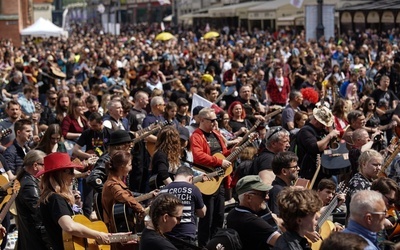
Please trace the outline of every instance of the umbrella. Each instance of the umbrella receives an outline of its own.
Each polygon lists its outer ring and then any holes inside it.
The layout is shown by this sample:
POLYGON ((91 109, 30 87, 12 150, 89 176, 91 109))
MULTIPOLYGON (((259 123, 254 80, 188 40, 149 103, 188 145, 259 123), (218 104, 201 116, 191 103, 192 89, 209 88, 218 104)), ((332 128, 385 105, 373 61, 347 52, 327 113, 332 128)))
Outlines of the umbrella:
POLYGON ((173 36, 175 35, 170 34, 172 33, 167 32, 163 32, 159 34, 155 37, 155 40, 166 41, 170 40, 176 37, 173 36))
POLYGON ((204 36, 204 39, 210 39, 215 38, 219 36, 219 33, 214 31, 209 31, 211 32, 207 32, 204 36))

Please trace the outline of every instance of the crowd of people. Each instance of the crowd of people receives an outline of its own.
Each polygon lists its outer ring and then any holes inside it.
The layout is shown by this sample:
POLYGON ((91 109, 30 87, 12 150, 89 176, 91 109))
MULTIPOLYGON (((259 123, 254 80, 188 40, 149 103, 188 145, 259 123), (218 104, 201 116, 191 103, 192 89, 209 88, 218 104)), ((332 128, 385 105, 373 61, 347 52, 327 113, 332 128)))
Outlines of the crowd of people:
MULTIPOLYGON (((87 244, 111 244, 112 249, 303 249, 379 249, 396 248, 398 222, 400 165, 398 141, 400 134, 400 55, 395 37, 392 33, 380 36, 374 30, 339 35, 335 38, 306 41, 303 32, 298 33, 288 28, 274 32, 255 30, 251 33, 239 28, 224 27, 217 38, 204 39, 205 29, 181 30, 174 40, 161 41, 154 39, 160 31, 158 25, 125 27, 119 36, 99 35, 98 27, 76 24, 68 38, 25 39, 19 47, 6 38, 0 41, 0 80, 3 117, 0 121, 0 169, 3 178, 2 189, 12 183, 21 183, 15 200, 16 214, 7 213, 2 222, 1 232, 5 234, 11 230, 10 218, 15 217, 18 230, 17 249, 64 249, 63 233, 76 238, 84 238, 87 244), (93 221, 103 221, 108 232, 97 231, 77 220, 79 213, 93 221), (334 223, 326 235, 321 232, 333 211, 344 213, 345 220, 334 223), (121 211, 135 215, 127 220, 121 220, 121 211), (132 237, 139 233, 140 239, 132 237)), ((4 192, 2 200, 10 194, 4 192)))

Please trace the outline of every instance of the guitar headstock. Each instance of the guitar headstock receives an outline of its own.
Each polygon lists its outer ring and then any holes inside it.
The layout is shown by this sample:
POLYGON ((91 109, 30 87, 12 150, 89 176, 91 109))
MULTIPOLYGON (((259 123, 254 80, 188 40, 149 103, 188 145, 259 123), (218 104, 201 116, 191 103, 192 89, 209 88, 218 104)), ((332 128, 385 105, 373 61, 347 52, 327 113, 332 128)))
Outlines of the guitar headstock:
POLYGON ((6 128, 8 129, 2 129, 0 132, 0 138, 6 137, 10 135, 11 133, 12 135, 12 129, 10 128, 6 128))
POLYGON ((98 161, 99 157, 92 155, 94 156, 89 157, 87 160, 87 164, 89 165, 93 165, 98 161))
POLYGON ((257 133, 251 133, 249 136, 249 141, 252 142, 258 138, 259 136, 259 134, 257 133))
POLYGON ((15 179, 14 181, 13 179, 13 191, 14 193, 18 193, 20 189, 21 186, 19 181, 15 179))
POLYGON ((317 154, 316 164, 317 168, 321 166, 321 155, 319 154, 317 154))

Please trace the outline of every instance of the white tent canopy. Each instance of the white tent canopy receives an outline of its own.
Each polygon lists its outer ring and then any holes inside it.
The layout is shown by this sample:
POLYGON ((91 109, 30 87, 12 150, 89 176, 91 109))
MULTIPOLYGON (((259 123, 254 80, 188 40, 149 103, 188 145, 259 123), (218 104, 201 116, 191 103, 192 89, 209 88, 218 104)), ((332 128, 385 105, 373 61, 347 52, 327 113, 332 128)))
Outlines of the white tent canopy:
POLYGON ((56 37, 63 36, 67 36, 67 32, 65 31, 48 20, 44 20, 41 16, 34 24, 26 28, 21 31, 21 35, 25 36, 46 37, 54 36, 56 37))

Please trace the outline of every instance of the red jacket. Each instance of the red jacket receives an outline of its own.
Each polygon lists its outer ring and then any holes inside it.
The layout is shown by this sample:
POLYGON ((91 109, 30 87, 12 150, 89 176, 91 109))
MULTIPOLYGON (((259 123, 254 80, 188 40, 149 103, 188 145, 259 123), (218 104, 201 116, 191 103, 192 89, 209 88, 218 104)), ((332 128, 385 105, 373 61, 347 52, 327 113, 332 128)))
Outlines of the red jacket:
MULTIPOLYGON (((191 141, 191 148, 193 156, 194 163, 206 166, 215 168, 217 167, 221 167, 223 160, 211 155, 211 150, 208 144, 206 137, 201 129, 197 128, 193 133, 190 139, 191 141)), ((212 132, 216 137, 218 139, 222 149, 222 155, 227 156, 231 153, 226 147, 225 142, 221 134, 217 131, 213 130, 212 132)))
POLYGON ((276 83, 275 78, 270 79, 270 80, 267 86, 267 92, 269 96, 272 103, 276 104, 280 104, 285 105, 288 99, 290 92, 290 84, 288 78, 284 77, 283 76, 284 85, 283 83, 282 91, 279 91, 279 89, 276 83))

